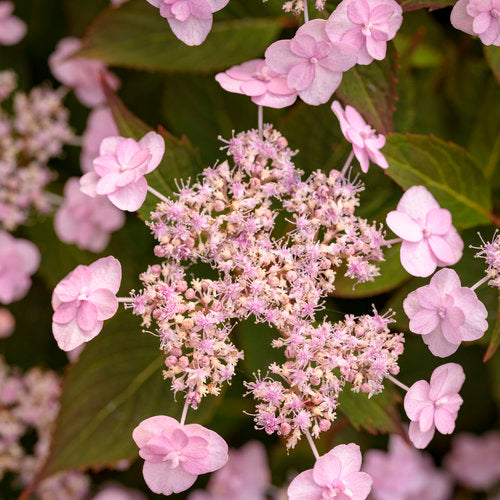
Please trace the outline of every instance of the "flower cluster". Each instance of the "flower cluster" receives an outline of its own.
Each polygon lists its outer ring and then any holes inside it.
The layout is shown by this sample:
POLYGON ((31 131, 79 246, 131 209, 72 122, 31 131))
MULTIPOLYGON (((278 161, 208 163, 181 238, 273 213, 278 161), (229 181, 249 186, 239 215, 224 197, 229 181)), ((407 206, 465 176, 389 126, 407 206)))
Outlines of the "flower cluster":
MULTIPOLYGON (((306 4, 308 0, 285 0, 283 3, 283 11, 293 13, 298 15, 302 12, 307 8, 306 4)), ((316 9, 320 11, 324 10, 327 0, 314 0, 314 4, 316 9)), ((263 0, 264 3, 269 0, 263 0)))
POLYGON ((483 244, 479 247, 473 247, 480 251, 474 255, 478 258, 483 258, 488 266, 486 270, 487 277, 491 279, 487 282, 490 286, 498 288, 500 291, 500 234, 496 230, 491 242, 482 241, 483 244))
MULTIPOLYGON (((0 357, 0 481, 9 474, 15 474, 17 484, 24 488, 29 485, 45 460, 49 451, 51 435, 51 429, 59 410, 60 382, 59 377, 53 372, 34 368, 23 374, 10 367, 0 357), (27 453, 22 444, 23 437, 34 430, 37 440, 32 453, 27 453)), ((42 481, 37 488, 35 495, 36 500, 64 500, 68 498, 82 500, 87 497, 90 482, 88 477, 77 471, 70 471, 57 474, 42 481)))
MULTIPOLYGON (((27 219, 32 209, 44 213, 50 210, 50 201, 44 189, 53 176, 47 165, 50 159, 61 154, 63 146, 73 140, 73 133, 68 124, 68 112, 62 105, 64 92, 45 87, 34 87, 28 94, 18 91, 13 95, 13 112, 9 115, 3 105, 0 109, 0 228, 13 230, 27 219)), ((0 102, 8 97, 13 90, 13 74, 9 71, 0 73, 0 102)))

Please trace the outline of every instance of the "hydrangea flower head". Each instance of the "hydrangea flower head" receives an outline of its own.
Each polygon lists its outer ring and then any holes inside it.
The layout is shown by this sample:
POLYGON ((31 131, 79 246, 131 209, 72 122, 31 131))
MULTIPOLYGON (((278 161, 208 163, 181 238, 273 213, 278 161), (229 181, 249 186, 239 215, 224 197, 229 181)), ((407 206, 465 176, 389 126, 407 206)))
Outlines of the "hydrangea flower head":
POLYGON ((370 64, 374 59, 382 60, 386 57, 387 41, 394 38, 402 23, 402 8, 395 0, 342 0, 333 12, 327 22, 326 33, 332 42, 341 42, 351 44, 357 50, 357 63, 363 65, 370 64))
POLYGON ((25 36, 27 29, 26 24, 20 19, 12 15, 14 8, 14 4, 9 1, 0 1, 0 45, 15 45, 25 36))
POLYGON ((443 434, 451 434, 454 429, 458 411, 463 401, 458 394, 465 380, 465 375, 461 366, 454 363, 448 363, 437 368, 433 372, 429 383, 423 380, 418 381, 411 386, 404 399, 404 408, 410 420, 409 437, 416 448, 425 448, 432 439, 436 429, 443 434))
POLYGON ((176 37, 187 45, 194 46, 202 44, 208 35, 212 27, 213 19, 213 13, 219 11, 227 5, 230 0, 146 0, 152 5, 160 9, 160 15, 168 20, 169 25, 176 37))
POLYGON ((7 304, 19 300, 25 296, 31 286, 31 275, 35 273, 39 266, 40 260, 40 254, 36 246, 28 240, 15 238, 8 233, 0 230, 0 303, 7 304))
POLYGON ((459 0, 454 6, 451 15, 451 22, 454 27, 469 34, 478 36, 483 44, 490 45, 500 46, 500 0, 459 0))
POLYGON ((368 172, 370 161, 385 169, 389 167, 384 155, 379 151, 385 144, 386 140, 384 135, 380 134, 377 135, 375 130, 370 127, 356 109, 347 105, 344 112, 341 105, 338 101, 334 101, 331 108, 339 121, 343 135, 352 144, 354 153, 360 164, 361 168, 364 173, 368 172))
POLYGON ((57 211, 54 218, 54 225, 56 233, 60 240, 66 243, 76 244, 79 248, 89 250, 96 253, 103 251, 109 243, 111 233, 121 228, 125 222, 125 214, 117 208, 105 197, 97 197, 93 198, 81 192, 78 178, 70 178, 67 182, 64 189, 64 201, 57 211))
POLYGON ((141 422, 133 431, 133 438, 140 450, 139 454, 145 461, 143 468, 144 479, 150 489, 155 493, 167 495, 184 491, 195 482, 198 475, 215 471, 225 465, 228 459, 228 448, 226 442, 216 433, 197 424, 182 425, 176 420, 167 416, 154 416, 141 422))
POLYGON ((491 241, 485 242, 481 236, 482 245, 478 247, 472 247, 479 251, 475 255, 475 257, 484 259, 487 265, 486 273, 489 278, 488 285, 500 289, 500 233, 496 230, 491 241))
POLYGON ((118 260, 110 256, 96 261, 89 266, 80 265, 65 277, 55 288, 52 297, 52 306, 54 310, 52 327, 54 336, 60 348, 65 351, 70 351, 98 335, 102 328, 104 320, 111 318, 116 312, 118 308, 118 302, 116 297, 121 281, 121 266, 118 260))
POLYGON ((289 500, 320 500, 331 498, 358 500, 366 499, 371 490, 372 480, 368 474, 360 471, 362 458, 359 446, 353 443, 338 445, 328 453, 322 456, 316 461, 314 468, 300 473, 291 483, 288 489, 289 500))
POLYGON ((275 72, 268 67, 264 60, 256 59, 231 68, 224 72, 216 75, 216 79, 223 88, 228 91, 245 95, 250 96, 255 104, 273 108, 281 108, 292 105, 295 101, 297 97, 296 90, 290 89, 287 85, 285 76, 275 72))
POLYGON ((288 87, 295 90, 304 102, 313 105, 323 104, 329 100, 341 82, 343 73, 352 67, 356 61, 356 50, 350 45, 343 43, 331 43, 325 32, 326 20, 316 19, 302 25, 291 40, 280 40, 274 43, 267 49, 265 54, 267 66, 278 73, 285 75, 288 87))
POLYGON ((480 339, 488 328, 487 317, 487 310, 474 291, 467 287, 461 286, 460 279, 456 272, 450 269, 441 269, 431 279, 430 283, 410 293, 403 303, 404 310, 410 319, 410 330, 414 333, 422 335, 424 341, 435 356, 444 357, 449 356, 457 350, 462 341, 470 341, 480 339))
POLYGON ((85 105, 89 107, 94 107, 102 104, 106 101, 100 80, 101 74, 111 89, 116 90, 120 85, 119 79, 112 73, 108 71, 106 65, 99 60, 82 57, 72 57, 82 46, 81 42, 78 38, 68 37, 59 41, 54 52, 49 58, 49 65, 53 75, 63 84, 73 89, 79 100, 85 105))
POLYGON ((403 240, 400 254, 401 262, 406 271, 414 276, 425 277, 429 276, 435 271, 436 267, 450 266, 456 264, 462 257, 463 241, 452 224, 452 217, 449 211, 441 208, 430 192, 423 186, 412 186, 404 194, 399 202, 396 210, 391 212, 387 215, 386 222, 390 229, 403 240))
POLYGON ((145 175, 153 171, 160 163, 165 150, 165 143, 162 137, 154 132, 149 132, 138 142, 133 139, 116 136, 108 137, 102 141, 100 148, 100 155, 93 161, 94 171, 86 174, 80 180, 82 192, 90 196, 106 196, 119 209, 129 211, 136 211, 141 207, 146 198, 148 187, 145 175))

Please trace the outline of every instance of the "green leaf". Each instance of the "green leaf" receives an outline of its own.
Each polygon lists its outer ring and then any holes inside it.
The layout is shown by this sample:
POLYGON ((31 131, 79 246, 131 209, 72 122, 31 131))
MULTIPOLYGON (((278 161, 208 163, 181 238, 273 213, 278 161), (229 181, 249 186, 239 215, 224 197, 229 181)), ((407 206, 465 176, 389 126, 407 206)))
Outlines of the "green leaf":
POLYGON ((393 134, 388 136, 383 152, 389 164, 387 174, 401 186, 406 189, 414 185, 423 185, 428 188, 441 206, 452 212, 454 224, 460 228, 466 228, 489 223, 491 216, 491 194, 488 189, 484 175, 472 157, 462 148, 452 143, 448 143, 431 136, 407 135, 393 134))
POLYGON ((487 61, 492 71, 499 83, 500 83, 500 47, 494 46, 484 46, 484 50, 487 61))
POLYGON ((220 21, 216 12, 212 30, 204 43, 196 47, 187 46, 175 37, 166 20, 160 16, 158 10, 143 0, 131 0, 117 9, 109 8, 100 15, 90 27, 79 55, 100 59, 112 65, 152 71, 200 73, 226 69, 231 66, 262 55, 266 48, 275 40, 282 28, 283 20, 278 18, 235 19, 220 21))
POLYGON ((442 8, 450 6, 455 4, 457 0, 398 0, 398 2, 401 6, 405 12, 421 9, 428 8, 429 10, 433 10, 442 8))
POLYGON ((491 359, 497 350, 500 344, 500 297, 499 295, 498 303, 498 307, 495 325, 492 333, 490 338, 490 342, 487 350, 483 360, 486 362, 491 359))
POLYGON ((344 103, 352 106, 360 112, 371 126, 381 133, 386 134, 394 130, 393 115, 397 98, 396 87, 398 61, 398 54, 392 43, 388 43, 388 55, 381 61, 375 61, 368 65, 356 65, 343 75, 342 82, 337 91, 337 95, 341 98, 344 103))

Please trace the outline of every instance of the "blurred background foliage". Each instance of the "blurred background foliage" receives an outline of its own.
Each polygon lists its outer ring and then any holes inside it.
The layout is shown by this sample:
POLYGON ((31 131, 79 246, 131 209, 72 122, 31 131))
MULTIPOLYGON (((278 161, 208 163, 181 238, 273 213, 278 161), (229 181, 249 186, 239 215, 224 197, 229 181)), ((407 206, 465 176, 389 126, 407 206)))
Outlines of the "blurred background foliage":
MULTIPOLYGON (((485 49, 479 41, 453 29, 449 22, 450 7, 434 11, 414 10, 405 13, 403 25, 383 62, 349 70, 336 96, 356 106, 379 131, 390 135, 385 151, 392 166, 387 175, 374 167, 363 177, 366 187, 358 213, 381 222, 398 201, 404 187, 416 183, 425 183, 442 204, 451 209, 466 244, 464 258, 455 268, 467 286, 482 278, 483 263, 474 259, 469 245, 479 245, 478 230, 487 240, 494 232, 487 213, 500 213, 500 48, 485 49), (421 141, 431 154, 421 156, 421 141), (409 133, 427 137, 405 137, 409 133)), ((109 8, 109 0, 16 0, 16 14, 28 23, 28 36, 16 47, 0 47, 0 69, 15 68, 23 90, 48 81, 56 86, 46 63, 58 40, 66 36, 86 37, 82 54, 107 60, 123 82, 118 96, 138 120, 127 114, 119 101, 114 102, 114 111, 122 131, 140 135, 145 123, 154 129, 159 124, 182 141, 169 136, 171 153, 154 182, 169 184, 187 161, 192 175, 224 156, 218 138, 256 126, 257 109, 247 97, 225 93, 214 80, 214 73, 249 58, 260 57, 271 41, 292 35, 298 20, 283 13, 278 0, 233 0, 215 19, 214 31, 203 46, 189 49, 173 37, 166 22, 143 0, 132 0, 118 9, 109 8)), ((96 486, 111 477, 156 497, 145 489, 138 462, 128 472, 112 472, 103 468, 123 458, 135 459, 137 451, 129 432, 143 418, 158 413, 181 414, 160 374, 162 361, 155 337, 141 333, 137 320, 125 311, 109 322, 99 337, 88 345, 79 361, 68 369, 66 356, 58 350, 51 334, 50 292, 56 283, 78 264, 92 262, 97 256, 57 241, 50 218, 33 221, 18 233, 34 241, 42 252, 42 264, 27 298, 10 306, 18 324, 13 337, 0 341, 0 350, 9 364, 27 369, 38 364, 65 374, 64 393, 48 472, 85 466, 94 469, 96 486)), ((288 454, 279 439, 253 429, 251 400, 242 397, 242 381, 280 355, 269 346, 275 333, 269 327, 243 322, 235 333, 235 342, 247 353, 233 382, 222 397, 208 401, 188 418, 207 423, 235 448, 252 439, 262 440, 267 447, 275 485, 283 485, 293 472, 311 467, 314 459, 305 442, 288 454)), ((468 377, 462 392, 465 401, 457 422, 457 431, 483 432, 499 426, 500 390, 500 352, 485 364, 483 358, 497 319, 498 297, 492 289, 482 287, 478 295, 488 307, 490 328, 482 340, 463 346, 447 360, 462 363, 468 377)), ((287 110, 265 110, 265 121, 274 123, 298 153, 295 163, 306 172, 341 168, 349 148, 328 105, 312 107, 299 103, 287 110)), ((373 283, 353 288, 351 281, 339 277, 335 296, 327 299, 326 314, 333 320, 347 313, 363 314, 374 304, 381 312, 391 307, 397 312, 395 328, 408 333, 407 319, 402 310, 403 297, 425 281, 411 277, 400 267, 397 249, 388 250, 381 276, 373 283)), ((384 394, 370 399, 345 393, 337 425, 318 444, 323 453, 339 442, 357 441, 364 449, 386 446, 387 437, 376 433, 400 431, 398 392, 391 386, 384 394)), ((138 274, 157 261, 152 252, 153 238, 137 215, 128 215, 128 224, 115 235, 103 255, 114 254, 123 264, 122 296, 139 285, 138 274)), ((409 385, 419 378, 426 378, 443 361, 433 357, 419 337, 407 334, 400 379, 409 385)), ((59 175, 51 188, 59 194, 67 177, 79 175, 79 148, 71 147, 52 165, 59 175)), ((69 93, 66 101, 77 136, 84 131, 88 111, 69 93)), ((450 437, 438 435, 428 447, 438 462, 450 448, 450 437)), ((457 492, 456 498, 472 498, 469 493, 457 492)), ((198 486, 208 479, 201 477, 198 486)))

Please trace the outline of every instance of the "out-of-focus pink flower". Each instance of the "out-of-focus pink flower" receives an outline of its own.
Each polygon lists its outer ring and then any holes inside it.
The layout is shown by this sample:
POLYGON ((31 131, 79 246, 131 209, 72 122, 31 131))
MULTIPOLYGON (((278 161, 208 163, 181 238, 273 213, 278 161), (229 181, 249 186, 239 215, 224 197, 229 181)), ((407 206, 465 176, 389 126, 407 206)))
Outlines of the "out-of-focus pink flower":
POLYGON ((67 357, 70 363, 76 363, 78 360, 85 347, 85 344, 82 344, 77 347, 71 350, 66 352, 67 357))
POLYGON ((102 62, 98 60, 81 57, 72 57, 81 47, 81 41, 76 38, 69 37, 61 40, 57 44, 55 52, 49 57, 49 66, 55 78, 68 87, 72 88, 80 101, 85 105, 89 107, 99 106, 106 101, 100 80, 100 74, 104 78, 109 86, 115 91, 120 85, 120 81, 114 74, 108 71, 106 65, 102 62))
POLYGON ((500 432, 493 431, 481 436, 469 434, 459 434, 454 438, 451 452, 445 457, 444 464, 447 470, 453 475, 457 482, 473 490, 489 490, 500 483, 500 432))
POLYGON ((54 336, 60 348, 65 351, 70 351, 94 338, 102 329, 103 321, 112 317, 118 309, 118 302, 116 297, 121 281, 121 266, 118 260, 110 256, 96 261, 89 266, 80 265, 65 277, 55 288, 52 297, 52 306, 54 310, 52 327, 54 336))
POLYGON ((447 209, 442 209, 429 191, 423 186, 413 186, 405 192, 397 206, 397 210, 389 212, 386 222, 390 229, 403 240, 400 253, 401 263, 407 272, 415 276, 426 277, 431 275, 437 267, 451 266, 457 263, 462 256, 463 246, 463 241, 453 226, 451 213, 447 209))
POLYGON ((287 85, 285 76, 277 73, 269 68, 266 64, 264 60, 256 59, 231 68, 224 72, 217 74, 215 78, 224 89, 228 91, 245 95, 250 96, 255 104, 273 108, 281 108, 292 105, 298 96, 294 89, 290 89, 287 85))
POLYGON ((353 146, 354 153, 360 164, 361 168, 364 173, 368 172, 370 161, 385 169, 389 167, 384 155, 379 151, 385 144, 386 140, 384 135, 378 133, 367 124, 357 110, 351 106, 347 105, 344 112, 341 105, 338 101, 334 101, 331 108, 339 121, 343 135, 353 146))
POLYGON ((418 381, 411 386, 404 399, 404 408, 410 420, 409 437, 416 448, 424 449, 432 439, 436 428, 441 434, 451 434, 454 429, 458 411, 463 401, 458 394, 465 380, 465 375, 461 366, 454 363, 447 363, 435 369, 431 377, 430 384, 423 380, 418 381))
POLYGON ((146 0, 152 5, 159 8, 161 16, 167 19, 171 29, 177 38, 189 46, 201 45, 208 35, 212 27, 213 19, 213 13, 219 11, 227 5, 230 0, 146 0))
POLYGON ((93 161, 94 171, 86 174, 80 180, 81 191, 90 196, 106 196, 114 205, 122 210, 135 211, 141 207, 146 198, 148 186, 144 176, 154 170, 160 163, 165 150, 165 143, 162 137, 154 132, 149 132, 138 142, 133 139, 116 136, 107 138, 102 141, 100 148, 100 156, 93 161))
POLYGON ((111 0, 111 4, 117 6, 118 6, 128 1, 129 0, 111 0))
POLYGON ((5 308, 0 308, 0 339, 9 337, 13 332, 15 328, 15 318, 9 310, 5 308))
POLYGON ((414 333, 422 335, 424 341, 435 356, 444 357, 448 356, 457 350, 462 341, 470 341, 480 339, 488 328, 486 308, 472 289, 461 286, 460 279, 456 272, 450 269, 441 269, 431 279, 430 284, 419 288, 408 295, 403 304, 404 309, 410 320, 410 330, 414 333))
POLYGON ((374 59, 379 60, 384 59, 386 55, 387 41, 394 38, 402 23, 402 8, 395 0, 342 0, 333 12, 327 22, 326 32, 331 41, 349 43, 357 49, 357 63, 363 65, 370 64, 374 59))
POLYGON ((40 260, 40 254, 36 246, 28 240, 15 238, 7 232, 0 231, 0 303, 7 304, 19 300, 25 296, 31 286, 31 275, 35 273, 39 266, 40 260))
POLYGON ((467 33, 473 35, 478 36, 483 44, 490 45, 500 46, 500 0, 459 0, 454 6, 451 15, 451 22, 454 27, 467 33))
POLYGON ((54 220, 55 231, 60 240, 66 243, 76 244, 79 248, 89 250, 96 253, 103 251, 109 243, 111 233, 121 228, 125 222, 125 214, 117 208, 105 197, 97 197, 93 198, 81 192, 79 178, 70 178, 67 182, 64 189, 64 201, 56 213, 54 220))
POLYGON ((230 449, 229 454, 229 459, 227 464, 211 476, 206 491, 197 490, 189 496, 187 500, 262 500, 265 496, 266 491, 270 485, 270 474, 265 449, 261 443, 254 441, 248 443, 238 450, 230 449))
POLYGON ((365 453, 363 470, 371 476, 373 481, 371 496, 376 500, 449 500, 452 487, 452 483, 449 476, 435 467, 431 457, 427 454, 418 451, 411 447, 399 435, 390 435, 389 448, 387 453, 380 450, 370 450, 365 453))
POLYGON ((265 54, 267 66, 278 73, 285 75, 288 87, 295 90, 304 102, 313 105, 323 104, 329 100, 341 82, 343 73, 352 67, 356 61, 356 51, 353 46, 345 43, 331 43, 325 32, 326 20, 316 19, 303 24, 297 31, 295 37, 290 40, 280 40, 274 43, 267 49, 265 54))
POLYGON ((368 474, 360 471, 362 458, 359 446, 353 443, 346 445, 338 445, 329 452, 318 459, 312 469, 300 473, 289 485, 288 494, 290 500, 321 500, 327 498, 348 498, 352 500, 365 500, 371 491, 372 481, 368 474))
POLYGON ((92 500, 146 500, 146 497, 140 491, 136 490, 129 489, 117 484, 110 483, 104 486, 99 492, 92 500))
POLYGON ((228 459, 228 448, 226 442, 216 433, 197 424, 182 425, 176 420, 167 416, 154 416, 143 421, 133 430, 133 438, 140 450, 139 454, 145 461, 143 468, 143 476, 148 487, 155 493, 167 495, 184 491, 194 483, 198 475, 215 471, 225 465, 228 459))
POLYGON ((27 26, 22 20, 12 15, 14 8, 14 4, 9 1, 0 1, 0 45, 16 45, 25 35, 27 30, 27 26))
POLYGON ((86 128, 82 136, 82 150, 80 158, 80 165, 83 172, 91 172, 93 169, 93 160, 99 156, 99 150, 101 142, 107 137, 113 136, 117 136, 119 133, 115 123, 110 109, 106 107, 101 107, 91 111, 88 118, 86 128))

